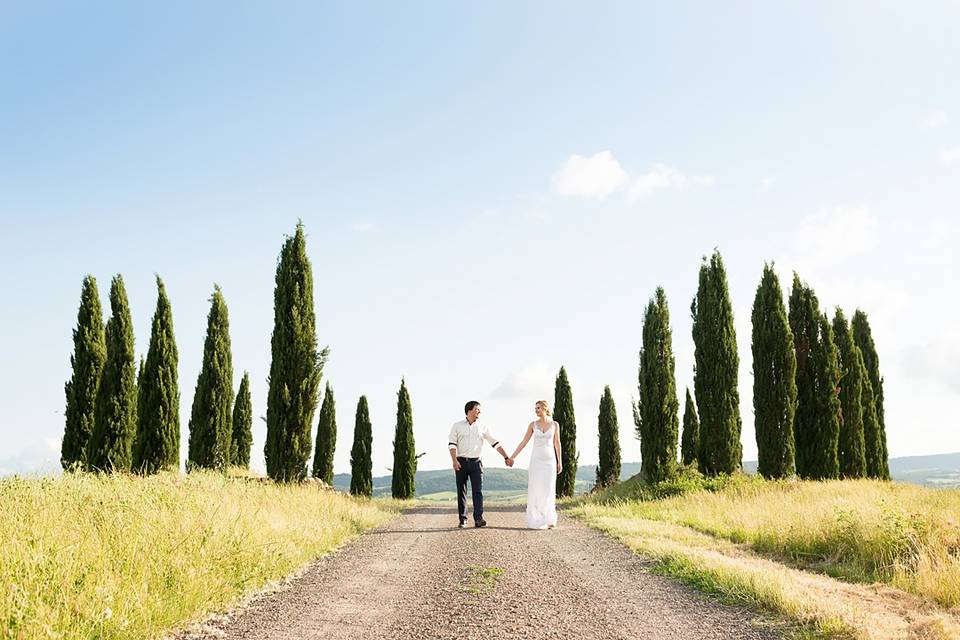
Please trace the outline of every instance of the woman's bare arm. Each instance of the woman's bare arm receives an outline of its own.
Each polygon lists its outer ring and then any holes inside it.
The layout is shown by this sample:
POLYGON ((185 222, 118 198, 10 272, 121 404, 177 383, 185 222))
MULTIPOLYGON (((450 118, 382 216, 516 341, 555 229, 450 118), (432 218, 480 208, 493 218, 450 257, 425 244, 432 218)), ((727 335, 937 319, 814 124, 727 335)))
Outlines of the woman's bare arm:
POLYGON ((533 423, 530 423, 527 428, 525 435, 523 439, 511 457, 511 459, 515 459, 520 453, 529 441, 533 434, 533 423))

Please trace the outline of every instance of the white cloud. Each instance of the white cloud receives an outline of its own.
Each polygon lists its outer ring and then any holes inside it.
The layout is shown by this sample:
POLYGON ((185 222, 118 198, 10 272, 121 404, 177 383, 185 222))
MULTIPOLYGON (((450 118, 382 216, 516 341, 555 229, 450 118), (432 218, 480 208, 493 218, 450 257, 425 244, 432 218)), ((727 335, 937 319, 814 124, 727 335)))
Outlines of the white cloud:
POLYGON ((663 164, 655 164, 652 170, 639 176, 631 177, 609 150, 599 152, 587 158, 576 154, 569 157, 552 179, 554 191, 562 196, 572 196, 602 200, 616 192, 623 192, 626 200, 630 202, 646 197, 659 190, 683 190, 693 186, 713 186, 717 180, 711 175, 691 177, 677 169, 663 164))
POLYGON ((960 163, 960 147, 955 147, 941 151, 939 158, 942 164, 949 166, 955 164, 960 163))
POLYGON ((801 254, 808 260, 821 267, 839 263, 851 257, 862 254, 876 246, 878 239, 878 221, 865 206, 837 206, 832 208, 824 209, 803 219, 797 233, 797 246, 801 254))
POLYGON ((553 388, 557 371, 542 362, 535 362, 507 375, 504 379, 490 395, 490 397, 502 399, 511 398, 547 398, 547 393, 551 399, 553 395, 553 388))
POLYGON ((937 128, 945 125, 948 121, 948 117, 945 111, 937 109, 933 109, 928 111, 924 118, 923 123, 927 128, 937 128))
POLYGON ((766 177, 761 180, 760 185, 761 191, 765 192, 770 190, 775 183, 776 179, 772 177, 766 177))
POLYGON ((604 199, 627 182, 628 176, 610 151, 601 151, 587 158, 576 154, 570 156, 552 179, 554 189, 562 196, 571 196, 595 199, 604 199))
POLYGON ((354 222, 350 227, 356 232, 361 233, 365 233, 370 232, 376 230, 377 226, 376 223, 367 221, 360 221, 358 222, 354 222))

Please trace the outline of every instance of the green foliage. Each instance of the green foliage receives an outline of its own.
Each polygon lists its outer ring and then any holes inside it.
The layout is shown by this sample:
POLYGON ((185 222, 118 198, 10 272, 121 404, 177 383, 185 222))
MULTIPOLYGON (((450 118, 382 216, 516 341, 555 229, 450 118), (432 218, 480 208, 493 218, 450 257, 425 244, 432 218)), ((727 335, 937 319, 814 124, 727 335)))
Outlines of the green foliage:
POLYGON ((555 421, 559 424, 562 462, 562 471, 558 476, 556 486, 556 497, 568 497, 573 495, 576 479, 577 464, 579 455, 576 449, 576 423, 572 396, 572 392, 565 368, 561 367, 555 381, 555 394, 553 414, 555 421))
POLYGON ((311 452, 312 425, 323 368, 329 353, 328 348, 318 352, 316 333, 312 268, 306 252, 305 234, 302 223, 298 223, 295 234, 287 238, 281 251, 276 272, 274 299, 274 326, 271 342, 272 355, 267 404, 267 436, 264 450, 268 476, 279 482, 298 481, 306 477, 306 464, 311 452))
POLYGON ((65 386, 66 403, 65 412, 65 427, 61 450, 61 464, 64 470, 72 470, 86 463, 86 447, 94 427, 96 398, 107 353, 102 310, 96 280, 91 274, 84 278, 76 327, 73 331, 74 352, 71 356, 72 376, 65 386))
POLYGON ((371 497, 373 488, 371 449, 372 451, 372 428, 369 415, 368 403, 366 396, 360 396, 356 411, 353 445, 351 451, 351 477, 350 494, 371 497))
POLYGON ((698 492, 722 492, 732 489, 756 487, 763 486, 764 482, 760 476, 748 475, 741 472, 733 474, 719 474, 712 476, 706 476, 691 466, 679 467, 674 474, 665 480, 651 483, 643 479, 642 472, 616 485, 591 495, 585 500, 602 504, 619 503, 630 500, 653 501, 698 492))
POLYGON ((736 472, 742 467, 741 422, 739 405, 738 378, 739 359, 737 350, 733 313, 724 266, 719 252, 715 251, 708 262, 706 257, 700 267, 698 291, 691 307, 695 348, 695 371, 694 384, 696 403, 700 413, 700 450, 698 458, 701 471, 708 475, 736 472))
POLYGON ((841 421, 838 448, 839 469, 841 478, 861 478, 866 476, 865 448, 862 401, 862 374, 864 367, 860 350, 855 343, 848 323, 841 309, 837 307, 833 321, 833 331, 838 350, 838 361, 840 369, 840 387, 841 421))
POLYGON ((111 306, 111 317, 107 322, 105 331, 106 349, 106 358, 96 400, 94 428, 87 445, 87 467, 92 470, 106 472, 129 471, 131 467, 131 451, 136 428, 136 414, 137 398, 133 327, 128 301, 122 277, 118 275, 112 279, 110 296, 111 306))
POLYGON ((664 290, 658 286, 654 298, 649 301, 644 318, 642 346, 639 357, 639 396, 635 415, 639 418, 636 424, 636 431, 641 443, 641 473, 648 482, 656 482, 666 479, 674 473, 677 459, 678 429, 678 404, 675 385, 675 361, 672 350, 672 334, 669 324, 669 312, 664 290))
POLYGON ((313 477, 321 479, 329 485, 333 484, 333 465, 337 434, 335 401, 333 390, 329 382, 327 382, 324 397, 319 414, 318 428, 312 473, 313 477))
POLYGON ((886 438, 884 404, 883 379, 880 374, 879 359, 869 322, 865 313, 859 309, 855 311, 851 324, 854 341, 861 350, 872 391, 876 426, 875 436, 867 435, 875 438, 875 442, 867 441, 866 445, 868 452, 868 465, 867 472, 869 476, 886 480, 890 479, 886 438), (871 454, 870 447, 875 447, 877 451, 873 465, 870 464, 871 454))
POLYGON ((232 418, 231 459, 231 464, 245 469, 249 468, 252 440, 252 407, 249 378, 249 374, 245 371, 235 400, 232 418))
POLYGON ((863 420, 865 471, 867 477, 878 479, 888 479, 884 473, 888 473, 881 440, 879 423, 877 416, 873 389, 866 366, 861 355, 859 362, 861 366, 860 376, 862 387, 862 399, 861 404, 863 420))
POLYGON ((133 451, 133 470, 143 474, 152 474, 165 469, 178 470, 180 445, 180 397, 178 381, 178 354, 174 334, 171 306, 161 279, 157 276, 158 297, 155 313, 152 321, 151 336, 147 356, 138 378, 138 388, 137 433, 133 451))
POLYGON ((698 461, 699 443, 699 421, 695 405, 689 389, 690 388, 686 388, 686 395, 681 442, 681 460, 683 465, 690 465, 697 466, 698 461))
POLYGON ((796 352, 798 402, 794 431, 796 447, 796 470, 799 477, 806 479, 826 479, 839 477, 838 449, 840 404, 838 394, 840 373, 831 326, 825 315, 821 314, 816 294, 794 274, 793 285, 790 298, 789 318, 796 352))
POLYGON ((394 457, 392 473, 392 497, 396 499, 413 499, 415 491, 415 478, 417 463, 414 438, 411 399, 403 379, 398 394, 397 414, 395 435, 393 443, 394 457))
POLYGON ((797 403, 796 369, 797 363, 792 334, 783 300, 783 293, 772 265, 766 263, 752 308, 753 395, 756 437, 758 448, 758 473, 767 478, 787 478, 794 474, 794 421, 797 403))
POLYGON ((600 401, 598 420, 599 446, 599 461, 596 477, 596 487, 602 488, 616 483, 619 479, 621 468, 618 419, 612 394, 609 386, 605 386, 603 395, 600 401))
POLYGON ((233 379, 232 356, 227 307, 219 286, 215 286, 208 318, 202 366, 198 379, 189 424, 188 470, 199 468, 226 470, 231 460, 233 390, 232 385, 233 379))

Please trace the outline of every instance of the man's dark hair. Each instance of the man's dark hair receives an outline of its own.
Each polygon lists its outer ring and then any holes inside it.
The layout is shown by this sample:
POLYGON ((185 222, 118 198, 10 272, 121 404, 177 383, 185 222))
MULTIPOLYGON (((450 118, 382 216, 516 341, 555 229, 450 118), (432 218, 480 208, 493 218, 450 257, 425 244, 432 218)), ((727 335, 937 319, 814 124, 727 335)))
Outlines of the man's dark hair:
POLYGON ((472 400, 466 403, 464 408, 465 414, 469 413, 472 409, 480 404, 478 401, 472 400))

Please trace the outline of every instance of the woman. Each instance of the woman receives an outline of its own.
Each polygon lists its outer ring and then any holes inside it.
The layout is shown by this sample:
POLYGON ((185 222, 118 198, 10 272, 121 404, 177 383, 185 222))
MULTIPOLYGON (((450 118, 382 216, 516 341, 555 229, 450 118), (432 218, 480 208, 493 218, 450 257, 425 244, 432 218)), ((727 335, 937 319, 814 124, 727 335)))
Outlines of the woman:
POLYGON ((527 527, 535 529, 550 529, 557 525, 557 516, 555 505, 556 476, 562 471, 559 431, 561 425, 552 420, 549 406, 546 401, 538 400, 535 405, 537 420, 529 424, 524 438, 510 459, 515 459, 533 437, 533 449, 530 460, 528 478, 528 496, 526 516, 527 527))

